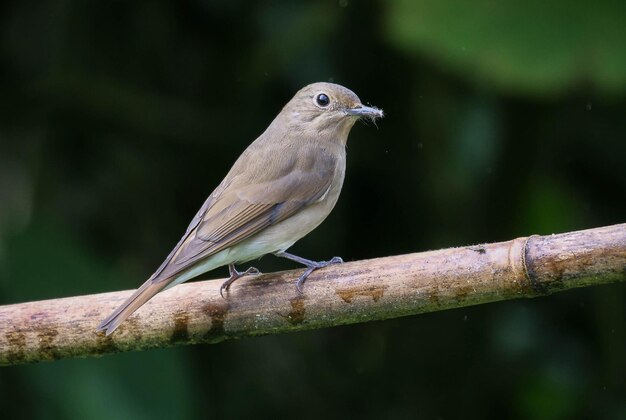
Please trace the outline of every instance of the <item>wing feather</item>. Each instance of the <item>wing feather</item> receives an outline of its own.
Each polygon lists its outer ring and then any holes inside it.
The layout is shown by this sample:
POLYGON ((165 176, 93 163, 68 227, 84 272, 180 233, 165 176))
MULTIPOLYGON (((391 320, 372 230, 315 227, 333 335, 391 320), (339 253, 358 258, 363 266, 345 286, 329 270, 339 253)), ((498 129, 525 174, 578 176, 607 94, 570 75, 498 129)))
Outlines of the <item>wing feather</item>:
POLYGON ((219 189, 210 196, 189 226, 187 231, 181 240, 150 280, 156 282, 168 279, 194 265, 205 258, 255 235, 265 228, 286 219, 302 208, 316 201, 327 193, 333 180, 335 161, 331 159, 318 159, 317 164, 308 165, 307 170, 293 169, 282 176, 260 182, 252 182, 234 177, 225 188, 219 189))

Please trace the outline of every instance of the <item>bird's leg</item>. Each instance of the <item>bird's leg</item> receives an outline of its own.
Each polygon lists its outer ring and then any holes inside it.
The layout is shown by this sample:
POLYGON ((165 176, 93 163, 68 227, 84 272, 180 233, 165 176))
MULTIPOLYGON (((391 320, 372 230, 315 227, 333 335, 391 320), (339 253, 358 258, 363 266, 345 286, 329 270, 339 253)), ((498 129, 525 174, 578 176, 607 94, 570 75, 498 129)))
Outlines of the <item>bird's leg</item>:
POLYGON ((301 275, 296 283, 296 288, 299 293, 303 293, 301 288, 308 276, 314 271, 321 268, 325 267, 329 265, 343 263, 343 260, 339 257, 334 257, 328 261, 316 261, 310 260, 285 252, 278 252, 273 255, 280 257, 286 258, 299 263, 305 265, 307 268, 303 274, 301 275))
POLYGON ((233 282, 241 277, 248 275, 258 275, 262 273, 258 269, 254 267, 250 267, 246 270, 242 272, 238 271, 233 263, 228 265, 230 277, 221 285, 220 290, 220 294, 223 299, 223 291, 228 289, 233 282))

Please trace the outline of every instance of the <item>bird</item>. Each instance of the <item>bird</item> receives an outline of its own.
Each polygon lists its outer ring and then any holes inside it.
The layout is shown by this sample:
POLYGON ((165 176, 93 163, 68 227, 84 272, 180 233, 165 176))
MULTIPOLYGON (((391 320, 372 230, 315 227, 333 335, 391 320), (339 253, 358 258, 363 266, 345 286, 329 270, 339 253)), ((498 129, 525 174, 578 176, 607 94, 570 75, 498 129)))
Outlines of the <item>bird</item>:
POLYGON ((355 92, 335 83, 319 82, 302 87, 283 108, 262 134, 243 151, 223 180, 204 202, 178 243, 151 277, 144 283, 109 316, 98 325, 96 331, 110 335, 130 316, 157 293, 221 266, 228 266, 230 277, 220 286, 221 297, 234 281, 245 275, 260 274, 253 266, 240 273, 234 265, 257 259, 267 254, 283 257, 304 265, 306 269, 296 282, 297 291, 301 293, 304 282, 313 271, 326 266, 344 262, 341 258, 335 257, 327 261, 314 261, 285 252, 297 241, 317 227, 329 214, 337 202, 343 184, 346 166, 346 143, 350 130, 358 119, 374 120, 384 116, 382 109, 362 104, 355 92))

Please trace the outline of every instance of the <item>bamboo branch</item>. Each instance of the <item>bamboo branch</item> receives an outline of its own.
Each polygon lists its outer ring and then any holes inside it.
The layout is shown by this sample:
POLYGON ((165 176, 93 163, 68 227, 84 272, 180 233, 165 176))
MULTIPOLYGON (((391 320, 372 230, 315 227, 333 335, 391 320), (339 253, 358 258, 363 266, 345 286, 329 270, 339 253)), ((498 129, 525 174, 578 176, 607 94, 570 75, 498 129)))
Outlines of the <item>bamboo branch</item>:
POLYGON ((132 292, 126 291, 0 306, 0 366, 73 357, 96 356, 109 353, 196 343, 214 343, 233 338, 280 333, 384 319, 523 297, 534 297, 574 288, 626 280, 626 223, 600 228, 549 236, 534 236, 503 242, 351 262, 322 269, 312 274, 305 284, 303 296, 296 293, 294 282, 301 271, 290 271, 243 278, 234 283, 225 299, 219 296, 219 287, 223 280, 210 280, 179 285, 158 295, 131 317, 109 338, 95 332, 96 325, 132 292))

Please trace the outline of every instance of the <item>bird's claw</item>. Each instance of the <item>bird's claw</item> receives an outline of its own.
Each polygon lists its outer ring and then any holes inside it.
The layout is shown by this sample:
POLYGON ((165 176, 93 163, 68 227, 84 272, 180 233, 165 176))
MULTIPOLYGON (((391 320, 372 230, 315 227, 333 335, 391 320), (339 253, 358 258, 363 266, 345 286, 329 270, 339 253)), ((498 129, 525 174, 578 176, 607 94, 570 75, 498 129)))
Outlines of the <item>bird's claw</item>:
POLYGON ((241 276, 246 275, 258 275, 263 274, 255 267, 249 267, 245 272, 241 273, 241 276))
POLYGON ((220 288, 219 292, 221 297, 224 298, 224 295, 223 291, 228 289, 229 285, 225 284, 228 283, 228 279, 227 281, 223 283, 220 287, 220 288))
POLYGON ((301 294, 303 293, 302 288, 303 284, 311 273, 316 270, 322 268, 335 264, 340 264, 344 262, 342 258, 336 256, 329 260, 325 261, 313 262, 313 264, 307 266, 306 270, 298 279, 296 283, 296 288, 298 293, 301 294))
POLYGON ((228 290, 231 284, 235 281, 241 277, 248 275, 258 275, 262 274, 258 269, 254 267, 250 267, 244 271, 240 272, 235 268, 234 264, 229 264, 229 271, 230 275, 229 279, 224 282, 220 287, 220 294, 223 299, 224 297, 224 290, 228 290))

